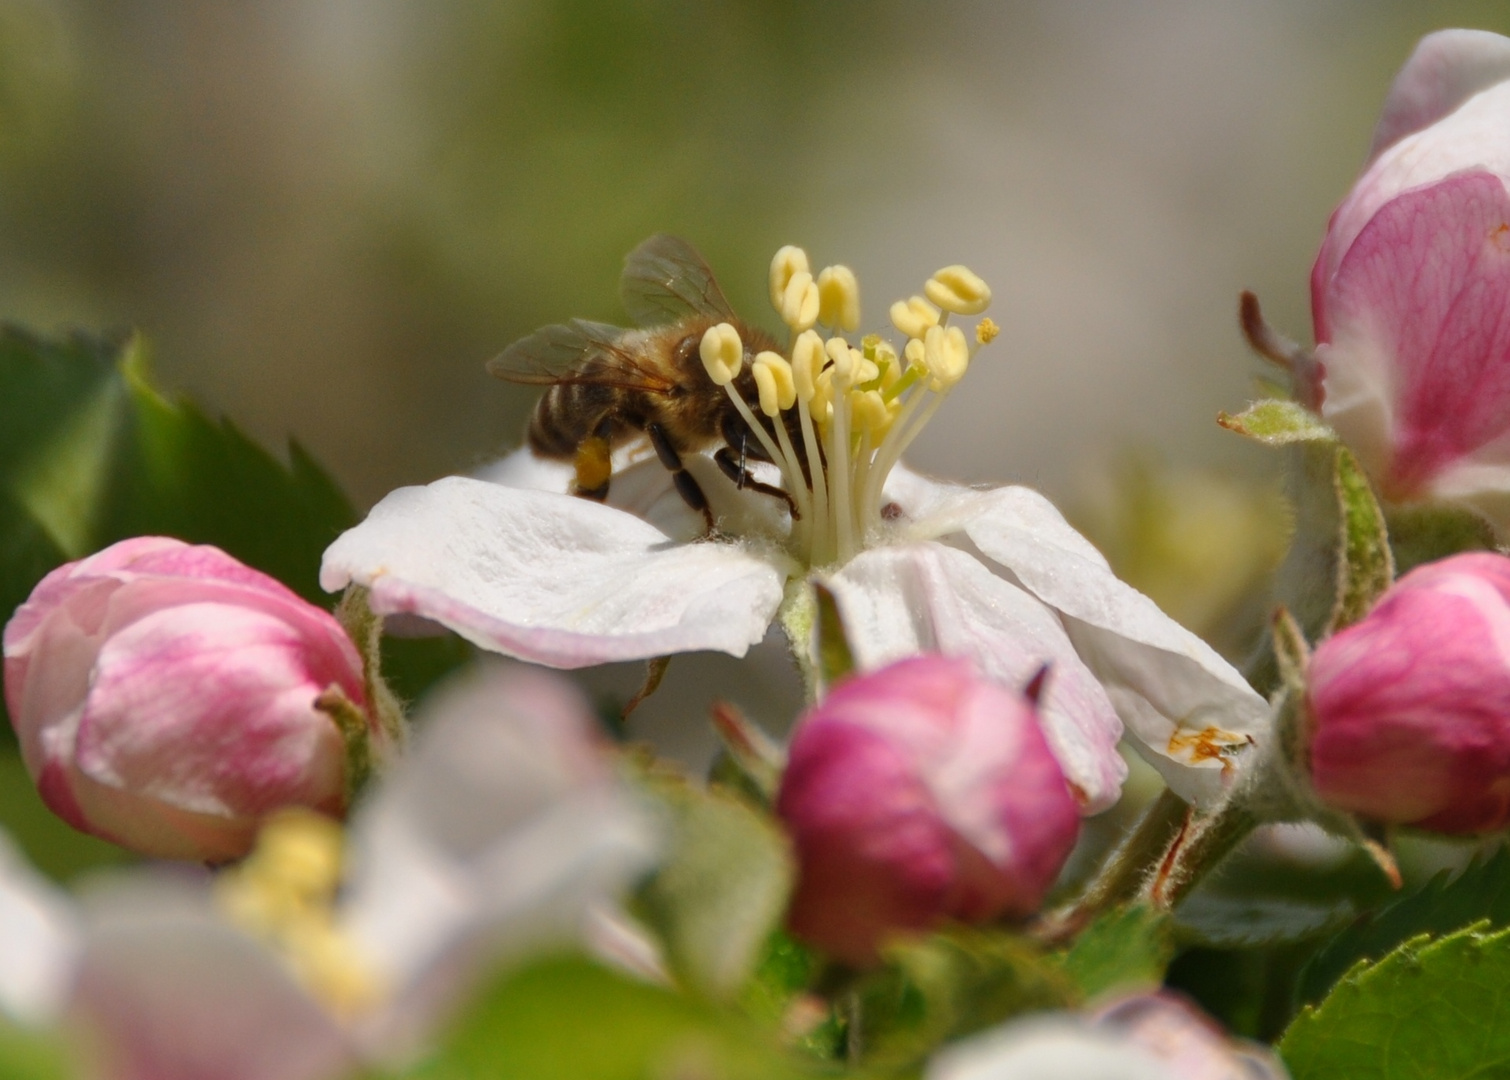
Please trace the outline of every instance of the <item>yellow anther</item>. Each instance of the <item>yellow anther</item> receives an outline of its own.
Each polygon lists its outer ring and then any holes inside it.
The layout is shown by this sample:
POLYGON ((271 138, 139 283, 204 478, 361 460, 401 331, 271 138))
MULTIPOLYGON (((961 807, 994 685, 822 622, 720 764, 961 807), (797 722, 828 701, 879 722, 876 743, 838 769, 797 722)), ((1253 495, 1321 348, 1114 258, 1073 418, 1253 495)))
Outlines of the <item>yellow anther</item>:
POLYGON ((826 342, 825 350, 832 364, 828 370, 832 372, 831 378, 833 387, 837 390, 846 390, 853 385, 856 365, 856 361, 863 358, 859 352, 851 347, 843 338, 833 337, 826 342))
POLYGON ((706 330, 700 344, 700 355, 709 376, 717 386, 726 386, 736 378, 741 370, 743 355, 743 346, 737 330, 728 323, 720 323, 706 330))
POLYGON ((769 278, 770 297, 773 307, 779 312, 783 310, 783 304, 789 281, 799 272, 809 272, 809 259, 804 249, 790 244, 780 248, 773 258, 770 269, 769 278))
POLYGON ((957 327, 946 328, 935 326, 928 331, 924 340, 926 369, 932 380, 931 387, 937 391, 951 387, 961 379, 968 367, 970 356, 968 347, 962 331, 957 327))
POLYGON ((963 265, 956 264, 939 269, 925 284, 924 289, 927 298, 944 310, 960 315, 974 315, 984 311, 991 301, 991 290, 984 280, 963 265))
POLYGON ((881 438, 889 427, 894 415, 881 393, 875 390, 860 392, 852 392, 849 399, 851 413, 856 430, 871 434, 873 438, 881 438))
POLYGON ((822 423, 827 423, 832 419, 834 390, 833 380, 834 368, 830 366, 822 369, 815 381, 815 395, 810 405, 810 409, 815 419, 822 423))
POLYGON ((820 305, 818 288, 811 275, 805 271, 799 271, 791 276, 778 309, 782 319, 793 331, 800 332, 811 328, 818 320, 820 305))
POLYGON ((890 307, 890 315, 893 325, 909 338, 922 339, 930 327, 937 325, 940 315, 939 309, 922 296, 914 296, 904 301, 897 301, 890 307))
POLYGON ((792 368, 796 394, 799 399, 805 402, 813 400, 816 390, 816 381, 827 360, 823 340, 815 331, 807 330, 798 335, 792 350, 792 368))
POLYGON ((791 407, 795 402, 797 394, 792 366, 779 354, 769 351, 763 351, 757 355, 752 363, 752 372, 758 391, 761 410, 768 416, 775 417, 782 411, 791 407))
POLYGON ((976 340, 979 345, 987 345, 996 338, 1000 332, 1000 328, 990 317, 981 319, 976 328, 975 333, 976 340))
POLYGON ((866 358, 858 349, 851 378, 854 385, 861 386, 874 382, 878 382, 881 376, 881 368, 875 361, 866 358))
POLYGON ((819 323, 852 332, 858 328, 860 319, 859 289, 856 275, 849 267, 841 265, 825 267, 817 277, 820 302, 819 323))
POLYGON ((926 370, 926 351, 923 341, 914 337, 905 344, 904 355, 909 365, 926 370))

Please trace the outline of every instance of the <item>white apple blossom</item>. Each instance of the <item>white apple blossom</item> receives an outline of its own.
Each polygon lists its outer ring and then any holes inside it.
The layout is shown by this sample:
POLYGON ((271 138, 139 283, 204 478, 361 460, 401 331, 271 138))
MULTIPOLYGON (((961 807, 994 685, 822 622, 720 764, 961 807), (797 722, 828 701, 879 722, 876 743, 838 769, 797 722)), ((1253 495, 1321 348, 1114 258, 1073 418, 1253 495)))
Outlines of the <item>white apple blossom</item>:
POLYGON ((349 1075, 364 1061, 403 1059, 481 975, 512 959, 575 940, 591 946, 620 931, 611 960, 626 952, 613 898, 651 862, 659 846, 659 825, 596 751, 584 702, 555 677, 494 664, 439 692, 414 746, 352 818, 350 866, 343 875, 343 831, 334 822, 297 809, 270 820, 249 860, 217 876, 187 867, 123 872, 100 883, 77 904, 3 849, 0 860, 0 1015, 86 1034, 96 1074, 112 1079, 217 1077, 223 1080, 307 1080, 349 1075))
MULTIPOLYGON (((1017 689, 1046 662, 1053 668, 1041 708, 1048 738, 1086 813, 1114 802, 1126 769, 1115 749, 1125 724, 1134 744, 1182 797, 1203 804, 1218 797, 1240 749, 1265 735, 1266 704, 1224 659, 1114 575, 1103 557, 1040 495, 1021 486, 979 490, 925 478, 900 465, 901 454, 968 369, 977 348, 995 337, 995 325, 982 319, 971 346, 949 317, 983 310, 990 290, 964 267, 945 268, 920 295, 893 307, 893 321, 910 338, 901 354, 873 335, 856 348, 837 335, 824 341, 785 297, 797 280, 786 248, 772 268, 772 297, 794 333, 789 358, 766 351, 749 360, 763 375, 742 394, 736 379, 742 361, 728 323, 707 333, 703 358, 775 465, 756 465, 759 480, 781 484, 800 512, 795 519, 770 495, 736 487, 706 454, 683 455, 685 467, 705 493, 718 529, 713 535, 681 504, 667 473, 645 449, 620 448, 608 504, 571 496, 571 466, 515 454, 485 479, 453 477, 391 493, 325 552, 321 581, 329 591, 360 584, 375 612, 432 619, 488 650, 563 669, 709 649, 742 656, 779 616, 801 651, 812 648, 802 610, 811 604, 810 582, 821 582, 835 594, 859 664, 870 669, 921 650, 969 655, 982 673, 1017 689)), ((824 308, 837 321, 855 314, 834 301, 824 308)))

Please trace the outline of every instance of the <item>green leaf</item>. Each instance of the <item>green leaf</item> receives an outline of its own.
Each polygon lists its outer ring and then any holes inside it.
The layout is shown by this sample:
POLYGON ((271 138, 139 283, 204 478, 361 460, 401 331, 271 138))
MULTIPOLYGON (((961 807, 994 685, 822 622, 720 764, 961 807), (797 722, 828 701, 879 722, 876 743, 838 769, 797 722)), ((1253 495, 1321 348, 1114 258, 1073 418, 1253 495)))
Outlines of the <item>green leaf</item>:
POLYGON ((61 1040, 34 1031, 21 1028, 0 1017, 0 1080, 64 1080, 77 1074, 61 1040))
POLYGON ((717 1077, 721 1080, 782 1080, 823 1074, 783 1053, 744 1019, 718 1010, 715 1006, 628 978, 575 957, 546 960, 504 976, 476 997, 432 1058, 402 1075, 415 1080, 470 1080, 493 1077, 526 1080, 644 1080, 648 1078, 717 1077))
POLYGON ((773 821, 736 796, 716 786, 704 790, 680 777, 657 775, 650 780, 651 792, 669 808, 672 825, 670 855, 640 894, 641 912, 663 941, 669 963, 681 977, 716 998, 727 999, 738 993, 752 974, 766 944, 783 915, 794 879, 794 868, 786 837, 773 821))
POLYGON ((0 517, 0 547, 37 548, 24 537, 41 533, 57 556, 71 560, 133 535, 171 535, 190 542, 213 544, 289 585, 309 599, 329 603, 316 581, 323 548, 355 520, 355 512, 327 475, 295 444, 285 466, 225 421, 211 421, 189 402, 163 399, 146 382, 144 348, 138 339, 122 345, 78 336, 50 343, 8 325, 0 328, 0 490, 12 508, 0 517))
POLYGON ((1064 973, 1087 999, 1115 990, 1139 989, 1158 985, 1175 951, 1169 917, 1144 905, 1133 905, 1106 913, 1079 935, 1069 949, 1058 960, 1064 973))
POLYGON ((1303 1010, 1279 1042, 1280 1051, 1295 1080, 1335 1080, 1415 1080, 1419 1078, 1466 1078, 1510 1075, 1510 932, 1484 933, 1481 928, 1471 928, 1434 941, 1423 935, 1408 941, 1378 963, 1357 965, 1319 1006, 1303 1010))
POLYGON ((1219 412, 1218 423, 1227 429, 1270 445, 1284 445, 1299 442, 1332 442, 1336 440, 1336 434, 1312 412, 1295 401, 1271 399, 1254 403, 1237 415, 1219 412))
POLYGON ((1394 580, 1394 563, 1384 516, 1367 479, 1353 454, 1344 447, 1337 449, 1334 482, 1340 513, 1340 530, 1335 604, 1327 628, 1328 635, 1348 626, 1364 616, 1394 580))
POLYGON ((1510 927, 1510 855, 1503 848, 1491 857, 1473 862, 1458 875, 1443 870, 1414 891, 1398 898, 1373 914, 1362 917, 1332 939, 1314 955, 1303 970, 1297 990, 1297 999, 1304 1004, 1320 1000, 1349 969, 1362 960, 1378 960, 1407 940, 1422 934, 1442 935, 1483 920, 1496 929, 1510 927))

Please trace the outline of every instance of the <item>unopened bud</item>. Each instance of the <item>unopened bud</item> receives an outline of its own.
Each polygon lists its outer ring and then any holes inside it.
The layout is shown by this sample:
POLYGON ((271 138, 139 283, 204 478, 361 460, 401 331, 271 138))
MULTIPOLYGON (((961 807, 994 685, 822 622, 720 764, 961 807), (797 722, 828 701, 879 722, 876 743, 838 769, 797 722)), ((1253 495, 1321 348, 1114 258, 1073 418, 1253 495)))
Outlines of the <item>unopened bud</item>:
POLYGON ((341 729, 318 704, 331 693, 341 695, 357 724, 350 736, 360 738, 367 713, 362 660, 334 617, 218 549, 155 536, 121 541, 89 558, 60 567, 44 578, 4 629, 6 703, 44 801, 73 826, 150 856, 220 862, 245 855, 263 818, 284 807, 302 806, 339 816, 345 809, 346 748, 341 729))
POLYGON ((848 266, 836 265, 823 268, 817 279, 820 301, 819 323, 849 332, 855 331, 859 327, 860 315, 859 286, 855 273, 848 266))
POLYGON ((700 343, 700 356, 711 380, 718 386, 726 386, 736 378, 741 370, 743 357, 743 345, 737 330, 730 323, 720 323, 707 329, 700 343))
POLYGON ((963 265, 956 264, 939 269, 925 284, 924 292, 928 299, 944 310, 960 315, 975 315, 985 310, 991 299, 991 290, 984 280, 963 265))
POLYGON ((860 967, 875 963, 877 945, 894 932, 927 930, 949 917, 973 923, 1033 914, 1038 908, 1073 845, 1080 821, 1076 804, 1038 726, 1034 707, 1023 697, 977 676, 968 660, 924 654, 844 681, 798 722, 776 806, 792 837, 800 873, 788 920, 793 932, 836 958, 860 967))
POLYGON ((1326 803, 1369 820, 1455 834, 1495 831, 1510 823, 1510 654, 1510 557, 1481 552, 1458 555, 1411 571, 1386 591, 1369 615, 1318 645, 1308 669, 1308 703, 1311 716, 1310 777, 1314 791, 1326 803))
POLYGON ((940 317, 939 309, 922 296, 914 296, 904 301, 900 300, 892 304, 890 311, 890 317, 894 326, 910 339, 922 339, 929 328, 937 325, 940 317))

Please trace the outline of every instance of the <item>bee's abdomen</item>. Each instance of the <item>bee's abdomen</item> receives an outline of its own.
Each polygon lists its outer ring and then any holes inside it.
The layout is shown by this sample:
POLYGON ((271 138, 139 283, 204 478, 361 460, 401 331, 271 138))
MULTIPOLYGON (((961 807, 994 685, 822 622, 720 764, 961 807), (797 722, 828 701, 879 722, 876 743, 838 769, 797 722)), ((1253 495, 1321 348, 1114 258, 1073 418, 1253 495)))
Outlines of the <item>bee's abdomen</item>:
POLYGON ((532 411, 527 430, 528 444, 537 455, 552 458, 571 458, 584 440, 593 433, 612 405, 612 395, 604 393, 604 388, 585 383, 565 383, 550 386, 532 411))

